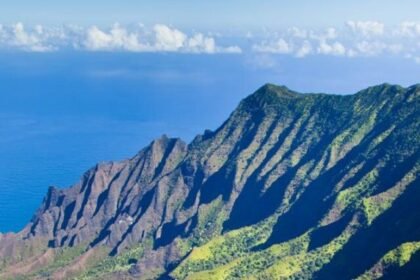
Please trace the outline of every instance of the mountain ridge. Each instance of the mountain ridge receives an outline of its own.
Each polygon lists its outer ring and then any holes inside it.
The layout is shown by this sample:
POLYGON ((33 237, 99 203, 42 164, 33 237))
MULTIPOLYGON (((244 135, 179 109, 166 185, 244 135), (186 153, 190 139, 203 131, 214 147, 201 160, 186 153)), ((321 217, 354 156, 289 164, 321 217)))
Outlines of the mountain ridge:
POLYGON ((178 279, 234 279, 257 275, 262 279, 276 278, 279 274, 289 279, 315 277, 332 280, 340 272, 345 279, 372 274, 377 271, 385 275, 390 265, 379 259, 396 248, 381 243, 394 244, 415 255, 420 237, 420 221, 405 211, 408 206, 393 207, 402 198, 413 209, 417 209, 406 194, 418 197, 414 187, 419 181, 419 106, 420 84, 404 88, 397 85, 383 84, 371 87, 352 95, 300 94, 285 87, 266 84, 241 102, 225 122, 216 131, 207 131, 187 144, 178 138, 159 137, 132 158, 118 162, 103 162, 88 170, 77 184, 67 189, 50 188, 42 204, 28 225, 20 233, 0 235, 0 277, 10 277, 25 274, 30 278, 77 279, 94 279, 105 277, 112 279, 153 279, 163 274, 178 279), (378 242, 376 253, 366 254, 368 261, 362 262, 353 257, 355 269, 343 271, 342 262, 355 254, 348 242, 363 251, 364 241, 378 242), (391 215, 392 219, 411 228, 410 233, 398 227, 377 241, 371 237, 373 229, 385 227, 381 223, 382 215, 391 215), (64 258, 61 268, 49 255, 64 258), (44 264, 30 259, 43 256, 44 264), (387 213, 396 212, 407 216, 402 218, 387 213), (403 237, 390 243, 397 232, 403 237))

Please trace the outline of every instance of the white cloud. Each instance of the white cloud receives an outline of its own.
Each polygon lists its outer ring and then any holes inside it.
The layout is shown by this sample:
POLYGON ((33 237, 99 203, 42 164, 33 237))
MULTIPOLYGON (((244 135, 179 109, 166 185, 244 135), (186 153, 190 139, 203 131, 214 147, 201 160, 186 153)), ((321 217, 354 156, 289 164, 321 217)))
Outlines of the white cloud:
POLYGON ((419 36, 420 38, 420 22, 405 21, 400 24, 399 29, 397 32, 397 34, 410 37, 415 37, 419 36))
POLYGON ((85 43, 86 47, 89 49, 95 50, 104 49, 108 49, 113 45, 113 39, 112 35, 105 33, 95 26, 92 26, 87 32, 87 37, 85 43))
POLYGON ((185 42, 187 39, 187 35, 180 31, 176 29, 172 29, 165 25, 161 24, 156 24, 153 29, 155 33, 156 42, 155 46, 157 50, 170 51, 176 51, 183 47, 185 42))
POLYGON ((221 47, 217 45, 215 40, 213 37, 207 36, 201 33, 196 33, 189 37, 184 33, 177 29, 169 27, 165 25, 159 24, 154 26, 155 38, 154 50, 159 51, 176 51, 196 53, 206 53, 210 54, 217 53, 240 53, 243 51, 237 46, 221 47))
POLYGON ((308 31, 304 29, 301 29, 297 27, 292 27, 288 29, 288 33, 294 37, 299 38, 307 38, 308 34, 308 31))
POLYGON ((46 39, 43 33, 43 30, 41 26, 36 26, 33 32, 27 32, 24 27, 23 23, 19 22, 13 25, 12 25, 10 29, 4 34, 3 39, 7 40, 7 45, 14 46, 27 51, 42 52, 51 51, 55 49, 52 45, 47 44, 46 39))
POLYGON ((296 53, 296 57, 302 58, 312 53, 312 46, 310 42, 306 40, 305 40, 302 45, 298 50, 296 53))
POLYGON ((286 30, 286 33, 277 35, 276 33, 269 35, 275 39, 264 40, 260 43, 257 43, 252 46, 252 50, 259 53, 286 54, 290 54, 300 58, 312 54, 337 55, 346 55, 346 48, 341 42, 335 41, 331 43, 329 41, 333 40, 339 36, 339 33, 336 28, 331 27, 320 31, 301 29, 297 27, 293 27, 286 30), (276 36, 281 36, 277 38, 276 36))
POLYGON ((260 42, 254 42, 252 46, 252 50, 257 53, 278 54, 287 54, 299 57, 303 57, 316 54, 333 56, 362 57, 383 56, 388 55, 406 57, 409 53, 411 60, 420 56, 420 22, 407 21, 395 26, 385 26, 383 23, 375 21, 348 21, 342 28, 332 27, 324 29, 304 29, 296 27, 289 28, 282 31, 278 30, 271 32, 265 30, 264 36, 260 38, 260 42))
POLYGON ((355 47, 357 52, 363 55, 371 56, 380 54, 381 53, 387 48, 387 45, 385 43, 379 42, 375 42, 364 41, 356 43, 355 47))
POLYGON ((331 27, 330 27, 328 28, 327 28, 325 37, 328 39, 335 39, 338 35, 337 30, 335 28, 331 27))
POLYGON ((354 47, 355 48, 354 52, 354 56, 377 56, 385 53, 396 54, 402 53, 405 47, 401 44, 395 43, 389 44, 391 43, 386 43, 379 41, 360 41, 362 42, 357 42, 354 47))
POLYGON ((201 33, 197 33, 199 34, 196 34, 192 37, 188 39, 187 44, 188 48, 190 49, 194 52, 198 52, 202 51, 208 53, 215 53, 216 51, 216 46, 214 38, 206 37, 201 33))
POLYGON ((328 28, 322 31, 316 31, 310 30, 312 31, 307 31, 309 34, 308 38, 321 41, 329 40, 327 39, 333 39, 337 38, 338 34, 337 30, 335 28, 331 27, 328 28))
POLYGON ((215 39, 211 37, 206 36, 201 33, 196 33, 198 34, 195 34, 186 41, 186 43, 185 47, 187 52, 198 53, 206 53, 210 54, 217 53, 241 53, 242 49, 237 46, 221 47, 216 45, 215 39))
POLYGON ((341 56, 346 54, 346 48, 340 42, 336 42, 329 44, 329 43, 325 41, 321 41, 319 46, 317 50, 319 52, 318 53, 326 55, 332 55, 341 56))
MULTIPOLYGON (((52 26, 35 25, 27 27, 20 23, 9 25, 0 25, 0 49, 6 49, 43 52, 48 51, 57 51, 62 49, 84 51, 156 52, 201 53, 211 54, 220 53, 241 53, 243 49, 257 54, 262 57, 266 54, 273 56, 279 54, 300 57, 312 55, 359 57, 381 56, 388 55, 406 57, 415 61, 420 55, 420 22, 406 21, 394 26, 385 26, 382 22, 372 21, 349 21, 340 27, 332 27, 321 29, 307 29, 296 27, 274 30, 264 29, 260 31, 243 32, 241 37, 213 32, 187 32, 168 25, 158 24, 148 27, 140 24, 127 26, 115 24, 108 28, 96 26, 84 27, 74 25, 52 26)), ((270 65, 270 59, 263 58, 264 64, 270 65)))
POLYGON ((283 54, 287 54, 292 52, 293 51, 293 47, 282 38, 279 38, 279 39, 273 42, 264 42, 260 44, 256 44, 253 46, 253 50, 257 52, 274 53, 283 54))
POLYGON ((11 25, 1 25, 0 32, 0 49, 6 49, 21 50, 31 52, 49 52, 58 50, 61 45, 68 44, 69 39, 65 34, 64 27, 58 28, 46 28, 41 25, 35 25, 34 27, 26 28, 23 23, 19 22, 11 25))
POLYGON ((146 32, 130 32, 126 29, 118 25, 114 25, 109 32, 102 31, 98 27, 94 26, 88 29, 86 33, 86 39, 84 45, 88 50, 121 50, 137 52, 173 52, 210 53, 238 53, 242 51, 238 46, 221 47, 217 45, 215 39, 212 37, 205 36, 201 33, 196 33, 190 37, 178 29, 161 24, 157 24, 152 28, 151 36, 146 32))
POLYGON ((385 30, 385 26, 383 23, 376 21, 349 21, 348 20, 347 25, 356 35, 361 35, 367 37, 381 35, 383 35, 385 30))
POLYGON ((144 51, 148 49, 148 46, 140 43, 138 34, 129 32, 125 29, 121 27, 117 24, 115 24, 108 33, 101 30, 95 26, 90 27, 86 32, 86 38, 84 42, 84 46, 89 50, 116 50, 139 51, 144 51))
POLYGON ((11 26, 6 26, 0 25, 0 48, 17 49, 29 51, 54 51, 64 48, 68 48, 78 50, 101 51, 120 51, 143 52, 173 52, 196 53, 239 53, 243 50, 237 46, 219 46, 213 37, 204 35, 203 33, 196 33, 190 36, 179 30, 162 24, 158 24, 149 29, 141 25, 128 28, 115 23, 111 28, 105 29, 93 26, 87 28, 71 25, 58 27, 45 27, 41 25, 36 25, 28 31, 21 22, 11 26))

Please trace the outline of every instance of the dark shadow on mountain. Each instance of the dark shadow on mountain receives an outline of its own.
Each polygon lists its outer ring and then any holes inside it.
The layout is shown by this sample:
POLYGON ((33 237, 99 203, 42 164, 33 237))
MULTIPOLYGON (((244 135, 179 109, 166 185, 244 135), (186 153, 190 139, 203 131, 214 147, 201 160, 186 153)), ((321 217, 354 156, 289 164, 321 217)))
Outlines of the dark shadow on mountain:
POLYGON ((109 191, 115 181, 120 177, 121 173, 121 171, 120 171, 113 177, 111 181, 108 185, 107 187, 98 197, 96 205, 96 208, 94 212, 93 217, 95 217, 106 200, 108 199, 109 191))
POLYGON ((85 189, 83 200, 79 211, 77 214, 77 219, 73 227, 75 226, 83 215, 84 210, 87 203, 92 190, 92 186, 95 179, 96 173, 93 175, 92 175, 86 185, 86 191, 85 189))
POLYGON ((75 208, 76 202, 77 201, 74 201, 68 205, 67 206, 64 211, 64 214, 63 221, 61 225, 61 229, 66 229, 69 221, 75 208))
POLYGON ((208 204, 221 195, 224 201, 228 200, 232 192, 234 184, 235 172, 234 170, 230 170, 229 171, 227 167, 223 167, 213 175, 202 185, 200 193, 200 204, 208 204))
MULTIPOLYGON (((358 162, 367 160, 359 156, 362 149, 366 148, 367 144, 356 147, 352 150, 332 168, 320 175, 306 187, 305 191, 301 196, 284 215, 280 216, 276 224, 270 237, 265 244, 262 245, 258 248, 267 248, 274 244, 284 242, 299 236, 316 225, 332 206, 334 202, 334 197, 324 200, 332 191, 336 185, 348 171, 352 166, 356 166, 358 162), (359 158, 356 162, 351 160, 359 158)), ((373 157, 367 164, 374 166, 378 159, 373 157)))
POLYGON ((256 170, 250 176, 235 202, 229 218, 223 225, 223 232, 227 231, 255 223, 259 219, 258 217, 267 215, 264 213, 257 213, 260 211, 264 211, 264 209, 259 209, 264 207, 250 209, 250 205, 257 203, 262 191, 264 187, 264 179, 258 180, 258 176, 262 169, 275 154, 282 145, 287 136, 289 135, 293 128, 293 125, 297 122, 297 117, 287 128, 282 131, 277 142, 267 153, 266 157, 256 170))
POLYGON ((396 248, 403 243, 407 242, 420 240, 420 227, 418 223, 418 213, 420 213, 420 204, 417 199, 420 195, 420 187, 419 189, 420 179, 416 179, 407 188, 406 192, 396 199, 392 207, 387 210, 372 223, 370 227, 359 229, 344 246, 341 250, 334 255, 333 259, 314 275, 316 279, 337 279, 337 275, 340 275, 340 279, 353 279, 360 275, 374 265, 382 257, 391 250, 396 248))
POLYGON ((182 176, 184 179, 184 183, 188 185, 192 185, 192 186, 188 194, 188 195, 183 204, 183 209, 187 209, 194 205, 196 198, 201 186, 205 175, 202 169, 203 168, 197 168, 196 170, 187 163, 188 164, 183 164, 181 167, 182 176), (192 183, 188 182, 192 180, 192 183))
POLYGON ((169 143, 166 145, 165 150, 160 162, 159 163, 154 172, 153 179, 153 180, 160 176, 166 163, 168 158, 173 151, 178 140, 179 139, 168 139, 169 143))
MULTIPOLYGON (((296 166, 290 168, 281 176, 263 193, 264 181, 256 181, 257 173, 256 171, 250 179, 249 179, 242 192, 235 203, 229 219, 224 225, 224 230, 228 230, 254 224, 268 217, 276 211, 281 204, 284 193, 287 187, 296 176, 298 169, 313 159, 319 158, 326 145, 330 142, 332 135, 324 135, 319 142, 309 147, 308 152, 304 155, 296 166), (253 208, 249 205, 263 205, 264 207, 253 208)), ((301 143, 297 138, 292 145, 293 149, 299 146, 301 143)), ((302 127, 302 131, 306 128, 302 127)))
POLYGON ((121 239, 113 249, 110 254, 112 256, 116 255, 118 252, 118 248, 129 234, 132 232, 134 227, 139 221, 143 215, 149 207, 152 201, 156 191, 156 187, 150 190, 146 193, 144 194, 139 204, 139 207, 136 212, 136 217, 135 219, 124 233, 121 238, 121 239))
POLYGON ((170 222, 163 225, 160 237, 155 239, 154 245, 154 249, 170 244, 176 237, 185 237, 189 235, 193 230, 196 226, 198 222, 198 218, 197 214, 190 219, 181 224, 177 224, 177 220, 175 218, 170 222))
POLYGON ((344 230, 351 220, 352 215, 348 214, 337 221, 325 226, 319 228, 314 231, 310 233, 310 242, 308 248, 309 251, 314 250, 327 244, 340 235, 344 230))

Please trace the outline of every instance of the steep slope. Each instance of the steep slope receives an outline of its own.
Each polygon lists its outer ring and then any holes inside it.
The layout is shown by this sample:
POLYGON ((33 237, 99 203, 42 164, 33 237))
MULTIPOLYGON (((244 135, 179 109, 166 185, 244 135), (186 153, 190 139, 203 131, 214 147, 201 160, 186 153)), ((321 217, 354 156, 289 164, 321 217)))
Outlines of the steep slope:
POLYGON ((50 188, 42 205, 25 229, 16 234, 0 235, 0 278, 11 278, 24 275, 29 278, 79 279, 153 279, 159 276, 180 279, 261 279, 296 278, 343 279, 393 277, 400 271, 409 277, 418 274, 411 263, 417 259, 420 237, 419 198, 420 84, 407 88, 385 84, 369 88, 353 95, 300 94, 286 88, 268 84, 243 100, 225 123, 215 132, 207 131, 187 145, 180 140, 163 137, 153 142, 131 159, 118 163, 102 163, 88 171, 77 184, 67 189, 50 188))

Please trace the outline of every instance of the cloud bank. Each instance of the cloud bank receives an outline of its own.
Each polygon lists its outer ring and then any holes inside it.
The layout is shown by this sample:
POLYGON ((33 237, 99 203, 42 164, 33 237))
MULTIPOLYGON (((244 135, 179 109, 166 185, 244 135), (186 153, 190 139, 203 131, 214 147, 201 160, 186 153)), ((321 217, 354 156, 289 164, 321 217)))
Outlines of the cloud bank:
POLYGON ((172 52, 195 53, 205 53, 209 54, 218 53, 242 53, 241 47, 235 46, 221 46, 217 44, 215 38, 206 35, 202 33, 194 33, 189 35, 175 28, 162 24, 156 24, 150 30, 141 25, 130 28, 124 27, 116 23, 110 28, 106 29, 102 29, 96 26, 92 26, 85 28, 74 26, 64 26, 57 28, 49 28, 38 25, 34 27, 27 28, 21 23, 17 23, 9 26, 0 25, 0 48, 5 49, 16 49, 25 51, 40 52, 56 51, 62 49, 71 49, 91 51, 118 51, 141 52, 172 52))
POLYGON ((171 26, 160 24, 148 27, 140 24, 124 26, 117 23, 107 28, 95 26, 82 27, 74 25, 65 25, 57 27, 51 27, 39 25, 26 27, 21 23, 9 25, 0 25, 0 50, 15 50, 33 52, 48 52, 64 50, 89 51, 147 52, 168 52, 205 54, 228 53, 234 54, 247 52, 256 54, 293 56, 299 58, 317 55, 343 57, 368 57, 384 55, 408 58, 420 63, 420 22, 406 21, 394 26, 387 26, 383 23, 376 21, 359 21, 349 20, 340 27, 331 27, 323 29, 305 29, 297 27, 292 27, 282 30, 244 31, 243 36, 233 35, 215 35, 203 32, 186 32, 171 26))
POLYGON ((260 42, 253 42, 252 49, 254 52, 261 53, 290 55, 301 58, 312 55, 324 55, 348 57, 368 57, 384 55, 402 56, 408 58, 413 58, 417 63, 420 59, 420 22, 413 22, 407 21, 395 26, 387 27, 384 23, 373 21, 347 21, 345 25, 339 28, 331 27, 321 30, 301 29, 297 27, 292 27, 282 31, 268 32, 260 42))

